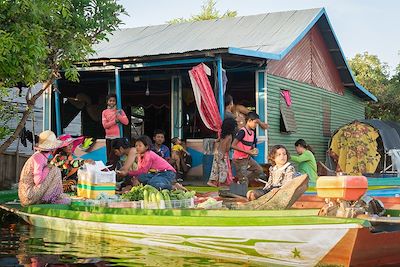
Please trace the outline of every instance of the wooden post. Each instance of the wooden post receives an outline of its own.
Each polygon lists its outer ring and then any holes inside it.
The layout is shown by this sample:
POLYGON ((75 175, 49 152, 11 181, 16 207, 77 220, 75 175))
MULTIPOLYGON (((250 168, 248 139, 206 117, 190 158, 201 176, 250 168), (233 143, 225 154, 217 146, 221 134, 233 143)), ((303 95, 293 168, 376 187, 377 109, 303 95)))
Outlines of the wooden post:
POLYGON ((15 178, 15 182, 18 183, 19 181, 19 174, 20 176, 19 171, 19 151, 20 139, 22 138, 18 137, 17 144, 16 153, 16 157, 15 172, 16 176, 15 178))

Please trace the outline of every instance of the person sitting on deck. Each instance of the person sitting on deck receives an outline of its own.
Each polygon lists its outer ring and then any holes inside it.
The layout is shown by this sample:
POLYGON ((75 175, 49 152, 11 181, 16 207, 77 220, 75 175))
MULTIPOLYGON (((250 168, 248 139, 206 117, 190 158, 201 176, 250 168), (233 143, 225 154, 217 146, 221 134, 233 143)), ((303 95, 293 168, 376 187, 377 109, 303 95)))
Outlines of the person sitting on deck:
POLYGON ((121 188, 128 186, 133 184, 129 176, 125 175, 121 175, 121 173, 132 171, 137 169, 137 161, 136 163, 137 157, 136 148, 131 146, 129 142, 126 138, 119 138, 112 141, 112 148, 116 156, 120 159, 118 164, 116 168, 118 179, 121 183, 121 188))
POLYGON ((158 189, 167 189, 171 190, 173 188, 172 185, 175 181, 176 173, 175 169, 164 159, 155 153, 154 151, 150 150, 151 142, 150 138, 145 135, 138 137, 135 143, 135 146, 137 154, 138 167, 137 170, 127 171, 126 170, 120 171, 121 175, 123 176, 127 175, 135 177, 139 182, 145 185, 148 184, 158 189))
POLYGON ((62 178, 60 169, 54 166, 49 164, 49 158, 52 152, 61 146, 62 141, 58 140, 53 132, 49 130, 42 132, 39 136, 39 141, 35 148, 36 152, 26 161, 21 172, 18 190, 18 195, 22 206, 45 203, 69 204, 70 200, 67 196, 63 194, 62 178))
POLYGON ((277 190, 284 185, 292 180, 296 176, 296 172, 295 168, 288 160, 290 159, 290 155, 288 151, 285 146, 281 145, 276 145, 272 147, 272 148, 268 156, 268 158, 272 165, 269 170, 269 178, 266 184, 263 189, 251 190, 247 192, 247 197, 249 201, 254 200, 264 195, 273 190, 277 190))
POLYGON ((171 151, 172 149, 171 156, 171 161, 168 162, 176 169, 177 173, 177 178, 178 182, 179 182, 183 181, 182 177, 184 173, 188 171, 191 166, 191 164, 187 162, 187 158, 191 157, 189 152, 184 148, 182 140, 181 141, 179 137, 175 137, 170 141, 173 145, 171 151))
POLYGON ((154 144, 151 146, 151 150, 153 151, 161 157, 169 161, 171 157, 169 148, 165 145, 164 146, 165 138, 165 133, 164 131, 160 129, 156 129, 154 132, 153 137, 154 144))
POLYGON ((315 183, 318 177, 317 170, 317 165, 312 148, 303 139, 300 139, 295 142, 295 148, 298 155, 294 155, 291 157, 291 161, 297 164, 298 164, 298 168, 300 173, 305 174, 307 174, 310 180, 311 181, 315 183))
POLYGON ((72 138, 70 134, 66 134, 57 138, 63 142, 60 148, 57 149, 53 155, 53 157, 50 162, 50 164, 59 168, 60 168, 62 176, 63 191, 66 193, 72 192, 76 192, 77 188, 76 187, 78 178, 77 177, 77 172, 80 167, 85 163, 93 163, 92 159, 85 160, 73 157, 73 154, 77 146, 82 143, 84 137, 72 138))

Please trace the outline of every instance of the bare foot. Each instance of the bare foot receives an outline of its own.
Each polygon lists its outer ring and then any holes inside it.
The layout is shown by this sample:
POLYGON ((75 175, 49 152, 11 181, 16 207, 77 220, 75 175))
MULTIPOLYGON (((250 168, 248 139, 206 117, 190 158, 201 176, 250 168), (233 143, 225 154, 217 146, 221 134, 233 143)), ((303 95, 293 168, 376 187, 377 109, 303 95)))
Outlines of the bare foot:
POLYGON ((140 183, 139 180, 134 177, 131 179, 132 183, 133 186, 137 186, 141 184, 140 183))
POLYGON ((178 190, 189 191, 188 189, 183 186, 183 185, 179 183, 175 183, 172 187, 173 190, 178 190))
POLYGON ((248 200, 251 201, 255 200, 256 198, 253 190, 249 190, 251 191, 248 191, 246 195, 248 200))
POLYGON ((218 186, 217 182, 213 181, 208 181, 207 184, 208 185, 212 187, 218 187, 218 186))
POLYGON ((125 193, 130 191, 132 187, 133 186, 129 185, 124 187, 121 189, 121 194, 125 193))

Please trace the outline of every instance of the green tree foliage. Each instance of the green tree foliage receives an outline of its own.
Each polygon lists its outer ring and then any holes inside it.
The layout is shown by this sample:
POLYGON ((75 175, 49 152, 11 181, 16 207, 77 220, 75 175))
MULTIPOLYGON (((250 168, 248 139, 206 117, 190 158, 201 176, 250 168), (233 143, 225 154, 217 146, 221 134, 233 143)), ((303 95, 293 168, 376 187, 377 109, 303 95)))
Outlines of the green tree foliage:
POLYGON ((207 0, 202 6, 202 8, 199 14, 195 15, 193 15, 189 18, 176 18, 166 22, 172 24, 187 22, 188 22, 217 19, 221 18, 225 18, 236 17, 237 15, 237 11, 233 11, 227 10, 224 14, 220 15, 220 13, 216 8, 216 1, 214 0, 207 0))
POLYGON ((24 0, 0 0, 0 88, 11 88, 19 84, 31 86, 39 82, 43 82, 43 89, 27 100, 27 107, 15 131, 0 147, 0 153, 6 149, 18 135, 33 108, 36 100, 54 81, 60 77, 60 70, 65 71, 65 77, 70 80, 79 81, 79 75, 75 63, 86 65, 88 55, 94 52, 91 46, 107 38, 107 34, 117 29, 121 22, 119 15, 125 13, 123 7, 114 0, 24 0))
POLYGON ((388 65, 380 61, 376 55, 372 55, 365 51, 363 54, 356 54, 353 58, 349 60, 349 63, 357 82, 366 88, 378 98, 378 102, 368 102, 366 109, 366 117, 379 119, 400 121, 400 110, 399 106, 400 102, 400 63, 395 73, 390 79, 389 69, 388 65))

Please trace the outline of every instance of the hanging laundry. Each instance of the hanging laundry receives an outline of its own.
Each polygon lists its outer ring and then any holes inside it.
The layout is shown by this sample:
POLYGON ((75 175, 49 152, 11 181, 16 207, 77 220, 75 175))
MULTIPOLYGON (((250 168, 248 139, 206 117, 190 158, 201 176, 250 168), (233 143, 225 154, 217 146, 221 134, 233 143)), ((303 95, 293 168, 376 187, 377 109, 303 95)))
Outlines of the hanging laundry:
POLYGON ((189 70, 189 74, 194 94, 197 107, 201 118, 207 128, 213 131, 220 133, 222 122, 215 97, 210 82, 208 78, 211 74, 211 71, 209 67, 202 63, 189 70))
POLYGON ((27 147, 27 131, 25 126, 24 126, 19 135, 20 140, 21 144, 25 147, 27 147))
POLYGON ((284 98, 287 105, 287 106, 291 106, 292 102, 291 99, 291 95, 289 90, 281 90, 281 94, 283 98, 284 98))

